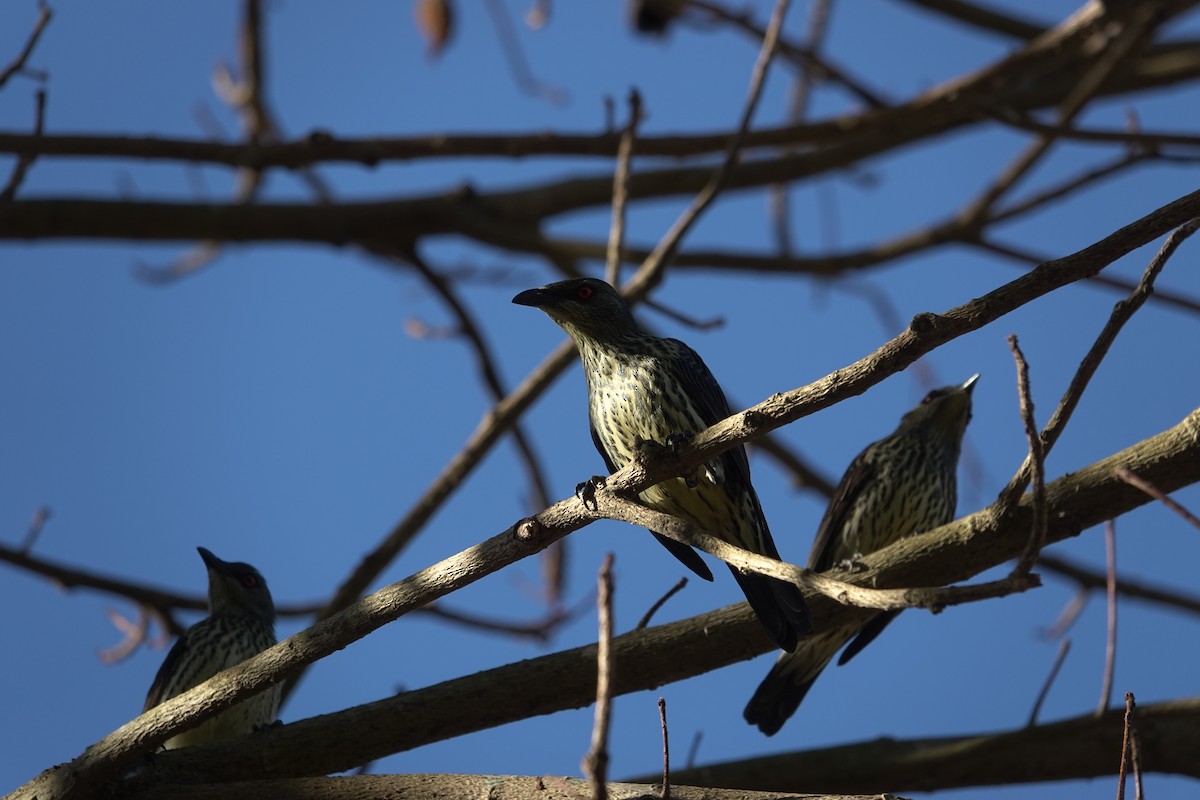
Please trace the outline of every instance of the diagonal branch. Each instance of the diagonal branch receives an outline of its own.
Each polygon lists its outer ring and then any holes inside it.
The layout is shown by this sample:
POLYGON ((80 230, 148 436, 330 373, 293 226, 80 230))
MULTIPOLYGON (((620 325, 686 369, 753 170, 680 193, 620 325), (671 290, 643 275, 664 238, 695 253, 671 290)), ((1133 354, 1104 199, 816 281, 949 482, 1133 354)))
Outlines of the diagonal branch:
MULTIPOLYGON (((315 775, 345 769, 364 758, 374 758, 517 720, 590 704, 595 696, 596 646, 590 645, 489 670, 332 714, 295 722, 254 736, 156 756, 155 768, 164 779, 241 780, 260 776, 266 764, 275 775, 315 775)), ((629 633, 614 639, 615 695, 645 690, 769 652, 771 646, 746 603, 741 603, 685 620, 629 633)), ((1200 480, 1200 412, 1199 408, 1173 428, 1048 485, 1047 499, 1055 524, 1048 537, 1056 542, 1152 500, 1113 475, 1116 466, 1150 470, 1156 483, 1169 489, 1200 480)), ((864 558, 866 570, 851 577, 862 585, 937 585, 958 582, 1017 556, 1027 541, 1031 511, 1027 498, 1011 516, 999 516, 991 507, 930 532, 914 536, 864 558)), ((225 697, 232 682, 249 692, 249 678, 274 658, 313 657, 309 650, 331 634, 327 626, 315 628, 220 676, 163 712, 152 711, 122 728, 125 738, 142 735, 148 724, 203 698, 206 706, 217 690, 225 697)), ((523 543, 518 537, 502 536, 364 600, 359 614, 377 617, 400 612, 395 604, 409 605, 412 592, 429 594, 453 573, 484 558, 502 557, 523 543)), ((818 595, 807 596, 818 626, 831 628, 856 624, 871 614, 818 595)), ((588 515, 581 502, 573 498, 543 514, 578 519, 588 515)), ((360 622, 348 616, 345 623, 358 627, 360 622)), ((534 539, 551 535, 544 528, 534 539)))
POLYGON ((24 46, 12 62, 0 70, 0 88, 2 88, 12 76, 19 73, 25 69, 25 65, 35 49, 40 38, 53 16, 53 11, 44 0, 38 0, 38 7, 39 13, 38 18, 24 46))
MULTIPOLYGON (((87 788, 106 784, 135 759, 170 736, 271 685, 417 607, 540 550, 595 518, 573 497, 516 526, 516 536, 505 533, 366 598, 263 653, 152 710, 92 746, 74 762, 44 774, 18 792, 17 797, 65 798, 86 796, 87 788)), ((1043 265, 1012 282, 941 315, 917 314, 909 329, 871 355, 808 386, 777 395, 706 430, 655 465, 631 463, 608 479, 612 489, 634 493, 667 478, 684 474, 727 449, 863 391, 933 349, 1062 286, 1095 273, 1131 249, 1195 216, 1199 191, 1158 210, 1076 254, 1043 265)), ((1177 427, 1097 466, 1102 477, 1087 469, 1056 485, 1073 487, 1066 498, 1048 486, 1048 499, 1056 524, 1049 538, 1056 540, 1093 523, 1092 514, 1106 518, 1148 501, 1147 496, 1112 475, 1114 467, 1125 466, 1169 492, 1200 478, 1199 410, 1177 427), (1077 489, 1087 479, 1103 485, 1103 493, 1090 494, 1077 489), (1085 510, 1063 506, 1086 496, 1090 503, 1085 510), (1184 453, 1178 462, 1165 456, 1171 447, 1184 453)), ((892 585, 932 585, 974 575, 965 565, 1010 559, 1012 540, 995 535, 985 538, 961 537, 950 544, 972 543, 971 558, 959 551, 953 570, 940 562, 947 572, 922 572, 914 567, 894 573, 863 573, 862 580, 896 580, 892 585)), ((729 645, 723 658, 749 655, 766 646, 760 631, 758 639, 743 633, 743 642, 729 645)), ((990 510, 965 520, 966 530, 993 529, 999 522, 990 510)), ((915 536, 894 546, 900 552, 917 552, 928 539, 915 536)), ((1029 521, 1023 503, 1003 523, 1024 527, 1029 521)), ((833 614, 831 600, 814 605, 814 613, 833 614)), ((838 614, 861 615, 861 610, 845 608, 838 614)), ((552 358, 569 356, 565 345, 552 358)), ((688 662, 672 649, 672 659, 688 662)), ((678 665, 667 674, 680 674, 678 665)))

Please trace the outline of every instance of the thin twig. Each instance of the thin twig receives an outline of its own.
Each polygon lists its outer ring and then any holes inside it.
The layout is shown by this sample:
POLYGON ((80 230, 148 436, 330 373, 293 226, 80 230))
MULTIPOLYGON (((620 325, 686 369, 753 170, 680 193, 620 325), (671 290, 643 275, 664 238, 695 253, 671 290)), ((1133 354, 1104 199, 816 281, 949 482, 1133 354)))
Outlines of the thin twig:
MULTIPOLYGON (((1117 578, 1116 589, 1119 596, 1155 603, 1171 608, 1200 615, 1200 595, 1190 594, 1177 590, 1171 591, 1128 579, 1117 578)), ((1083 591, 1105 589, 1107 585, 1107 576, 1102 572, 1096 571, 1059 557, 1042 554, 1038 561, 1038 566, 1045 571, 1057 573, 1076 582, 1083 591)))
POLYGON ((1060 643, 1054 662, 1038 694, 1027 722, 1027 727, 1034 727, 1037 723, 1038 716, 1050 689, 1060 670, 1070 649, 1071 643, 1070 638, 1064 638, 1060 643))
MULTIPOLYGON (((882 95, 870 89, 862 82, 850 76, 847 71, 834 65, 828 58, 820 57, 811 48, 791 43, 781 37, 779 46, 780 54, 796 65, 812 71, 816 77, 842 87, 850 94, 870 108, 883 109, 891 105, 882 95)), ((753 21, 748 11, 731 11, 711 0, 688 0, 688 5, 707 13, 712 19, 732 24, 758 41, 766 39, 767 31, 753 21)))
POLYGON ((725 319, 722 315, 705 319, 698 319, 647 297, 642 301, 643 305, 684 326, 695 330, 704 331, 716 329, 725 326, 725 319))
POLYGON ((517 85, 520 90, 532 96, 537 97, 555 106, 564 106, 568 100, 568 92, 564 89, 535 77, 526 60, 516 31, 509 17, 507 8, 497 0, 486 0, 484 5, 489 13, 506 61, 517 85))
MULTIPOLYGON (((208 607, 208 599, 200 595, 188 595, 129 580, 109 576, 36 557, 23 548, 16 549, 0 544, 0 561, 49 579, 63 589, 84 588, 94 590, 130 601, 151 615, 159 618, 162 628, 172 633, 182 632, 171 614, 176 611, 205 611, 208 607)), ((427 615, 471 629, 545 641, 562 625, 576 617, 583 609, 555 609, 541 618, 527 622, 507 620, 469 613, 448 607, 438 601, 416 609, 412 613, 427 615)), ((311 617, 324 607, 320 602, 282 603, 276 605, 276 616, 290 618, 311 617)))
POLYGON ((662 738, 663 772, 661 796, 662 800, 670 800, 671 796, 670 775, 670 761, 669 738, 665 697, 659 697, 657 702, 660 719, 662 738))
POLYGON ((779 467, 790 477, 793 488, 811 489, 821 494, 827 499, 832 497, 836 486, 829 478, 809 463, 799 454, 795 452, 776 436, 767 435, 755 440, 753 444, 753 449, 761 451, 777 461, 779 467))
POLYGON ((1140 743, 1135 718, 1136 704, 1133 692, 1126 692, 1126 718, 1129 732, 1130 754, 1135 784, 1135 800, 1143 800, 1144 797, 1140 753, 1140 743))
POLYGON ((844 605, 883 610, 910 608, 924 608, 937 612, 947 607, 1021 592, 1040 586, 1037 575, 1016 572, 1001 580, 960 586, 887 589, 873 588, 836 579, 828 573, 819 573, 748 551, 717 538, 689 521, 648 508, 617 494, 607 484, 596 488, 592 501, 592 512, 603 518, 617 520, 648 529, 706 552, 739 569, 793 583, 820 593, 844 605))
POLYGON ((691 203, 659 242, 634 276, 623 288, 623 293, 632 299, 639 299, 662 279, 662 273, 673 257, 683 238, 706 210, 724 186, 731 171, 738 161, 742 145, 761 96, 767 72, 775 52, 790 0, 776 0, 775 7, 752 72, 748 94, 736 131, 729 141, 723 161, 691 203))
POLYGON ((684 576, 650 607, 635 626, 635 630, 639 630, 647 627, 655 613, 662 608, 668 600, 684 588, 688 582, 688 578, 684 576))
MULTIPOLYGON (((414 248, 401 255, 402 260, 411 265, 437 295, 455 318, 458 330, 468 342, 475 357, 476 365, 485 387, 493 402, 499 402, 508 394, 496 367, 496 359, 480 328, 449 280, 427 263, 414 248)), ((523 427, 518 421, 510 429, 531 486, 533 507, 546 507, 552 502, 542 466, 523 427)), ((394 263, 395 257, 376 252, 394 263)))
MULTIPOLYGON (((1072 597, 1051 626, 1043 631, 1041 635, 1045 638, 1051 640, 1064 636, 1078 618, 1085 606, 1089 597, 1089 592, 1081 587, 1072 597)), ((1038 562, 1039 566, 1044 566, 1044 556, 1040 556, 1038 562)))
POLYGON ((626 207, 628 199, 628 188, 632 157, 637 131, 642 115, 642 102, 640 93, 634 88, 629 91, 628 102, 629 118, 622 133, 614 176, 612 210, 612 218, 605 269, 605 279, 610 285, 619 286, 619 271, 624 258, 626 207))
POLYGON ((1157 9, 1138 7, 1125 22, 1059 105, 1055 129, 1043 133, 1009 164, 989 187, 963 210, 961 218, 970 223, 976 223, 1035 166, 1050 149, 1057 139, 1059 129, 1066 128, 1091 100, 1099 94, 1102 86, 1118 67, 1143 39, 1157 15, 1157 9))
POLYGON ((1043 26, 1016 16, 998 12, 981 4, 964 0, 902 0, 909 4, 947 17, 961 23, 983 30, 1025 40, 1031 39, 1041 34, 1047 29, 1043 26))
MULTIPOLYGON (((0 203, 11 202, 15 197, 17 192, 24 181, 28 171, 37 157, 34 153, 24 153, 17 158, 8 182, 0 191, 0 203)), ((44 89, 38 89, 35 95, 35 115, 33 136, 37 138, 43 136, 46 99, 46 93, 44 89)))
POLYGON ((23 48, 13 61, 0 72, 0 87, 4 86, 11 77, 25 69, 25 64, 32 54, 42 34, 53 16, 53 11, 44 0, 38 0, 39 15, 34 27, 23 48))
MULTIPOLYGON (((1116 304, 1107 322, 1080 365, 1041 434, 1043 456, 1049 452, 1061 434, 1089 383, 1122 328, 1153 292, 1155 280, 1179 246, 1200 227, 1200 216, 1186 221, 1171 232, 1145 270, 1138 285, 1126 299, 1116 304)), ((1008 510, 1019 498, 1028 483, 1033 459, 1028 457, 1001 494, 1000 507, 1008 510)))
POLYGON ((1115 473, 1120 479, 1144 492, 1178 514, 1195 527, 1200 528, 1200 520, 1186 508, 1151 484, 1129 470, 1122 468, 1115 473))
MULTIPOLYGON (((794 250, 791 235, 790 191, 787 183, 776 183, 768 186, 768 206, 778 250, 781 254, 790 255, 794 250)), ((788 120, 789 124, 798 124, 806 118, 815 77, 812 64, 807 61, 799 66, 798 72, 792 84, 789 101, 788 120)), ((806 49, 817 59, 827 31, 832 0, 817 0, 810 5, 808 27, 805 43, 806 49)), ((795 146, 783 149, 783 152, 795 152, 795 146)))
MULTIPOLYGON (((255 147, 265 143, 276 144, 283 140, 281 130, 267 100, 266 81, 265 24, 263 0, 244 0, 242 22, 238 34, 238 76, 226 64, 217 64, 213 74, 213 90, 238 116, 246 146, 255 147)), ((224 242, 211 239, 199 243, 175 260, 163 266, 135 264, 134 273, 138 278, 150 284, 165 285, 200 271, 214 262, 224 252, 224 242)), ((265 182, 265 167, 253 165, 239 165, 235 180, 233 203, 248 206, 254 203, 265 182)), ((295 173, 310 189, 320 204, 331 204, 334 200, 333 191, 311 165, 303 165, 295 173)))
POLYGON ((1132 692, 1127 692, 1125 696, 1126 704, 1121 749, 1121 755, 1118 774, 1117 800, 1124 800, 1127 769, 1130 753, 1130 742, 1134 701, 1132 692))
MULTIPOLYGON (((1049 260, 1034 252, 991 240, 986 239, 979 242, 967 243, 973 246, 1018 262, 1020 266, 1036 265, 1049 260)), ((1169 305, 1191 313, 1200 313, 1200 300, 1177 292, 1157 288, 1146 300, 1161 305, 1169 305)), ((1114 289, 1129 293, 1136 289, 1136 284, 1115 275, 1098 275, 1088 278, 1088 282, 1102 287, 1114 289)))
POLYGON ((112 664, 120 662, 135 652, 146 639, 149 630, 150 614, 145 606, 138 605, 138 618, 132 622, 114 609, 106 609, 106 615, 115 628, 123 634, 122 640, 112 647, 100 649, 97 654, 101 662, 107 664, 112 664))
POLYGON ((685 762, 685 769, 691 769, 695 766, 698 755, 699 749, 703 739, 703 730, 697 730, 692 737, 685 762))
POLYGON ((19 552, 24 555, 28 555, 44 529, 45 523, 48 521, 52 514, 50 507, 45 505, 40 505, 35 511, 32 518, 24 539, 20 545, 19 552))
POLYGON ((599 621, 599 630, 597 646, 597 673, 595 715, 590 747, 582 763, 582 767, 591 784, 593 800, 607 800, 608 739, 611 721, 611 707, 614 663, 612 654, 613 622, 612 618, 613 596, 613 553, 608 553, 605 558, 598 575, 597 605, 599 621))
POLYGON ((1047 528, 1047 518, 1045 494, 1043 440, 1039 435, 1034 416, 1034 408, 1030 390, 1028 366, 1015 334, 1010 334, 1007 339, 1016 364, 1020 412, 1028 443, 1033 485, 1032 512, 1032 527, 1028 543, 1014 570, 1015 574, 1027 574, 1032 568, 1045 540, 1047 528))
POLYGON ((1115 669, 1117 626, 1116 563, 1115 536, 1115 523, 1110 519, 1105 525, 1105 542, 1107 577, 1106 582, 1106 600, 1107 618, 1106 643, 1104 669, 1100 698, 1095 713, 1098 718, 1109 710, 1115 669))

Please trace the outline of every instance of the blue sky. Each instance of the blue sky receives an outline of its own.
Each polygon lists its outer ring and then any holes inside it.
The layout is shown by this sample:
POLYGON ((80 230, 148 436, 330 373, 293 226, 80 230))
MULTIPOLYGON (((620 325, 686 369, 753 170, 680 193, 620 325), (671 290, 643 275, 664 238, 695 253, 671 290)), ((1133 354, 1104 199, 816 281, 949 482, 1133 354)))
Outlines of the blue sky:
MULTIPOLYGON (((133 266, 167 264, 185 245, 7 241, 0 249, 0 371, 8 382, 0 420, 0 518, 5 542, 18 543, 39 504, 54 509, 35 553, 95 570, 201 593, 205 576, 195 546, 260 567, 280 603, 322 599, 400 518, 464 442, 490 404, 461 341, 409 337, 407 320, 442 326, 451 319, 416 277, 344 249, 290 246, 231 247, 207 270, 166 287, 138 281, 133 266)), ((544 31, 519 26, 525 4, 508 2, 534 74, 569 90, 569 104, 557 108, 516 90, 483 6, 462 8, 456 38, 440 61, 427 60, 407 2, 268 4, 269 100, 288 136, 323 128, 345 136, 596 130, 604 119, 603 99, 641 90, 649 133, 719 130, 738 117, 757 48, 732 33, 677 30, 663 41, 632 38, 617 4, 558 2, 544 31)), ((829 670, 782 733, 769 741, 741 721, 741 708, 771 661, 767 657, 616 701, 613 776, 654 772, 659 760, 656 697, 667 697, 676 754, 701 731, 700 762, 864 739, 978 732, 1022 725, 1058 646, 1041 638, 1075 588, 1049 575, 1042 590, 941 613, 909 612, 851 666, 829 670)), ((47 131, 199 137, 198 108, 234 135, 238 122, 211 92, 212 65, 234 60, 238 4, 91 3, 63 0, 30 65, 49 71, 47 131)), ((64 593, 42 580, 5 567, 0 584, 8 641, 22 643, 0 680, 7 744, 0 759, 0 788, 11 789, 134 717, 164 653, 146 648, 110 667, 96 655, 120 639, 104 612, 135 613, 125 602, 85 592, 64 593)), ((702 333, 648 311, 643 320, 697 348, 739 408, 811 381, 861 357, 897 333, 839 284, 694 271, 673 273, 654 297, 697 318, 723 317, 725 325, 702 333)), ((925 358, 940 384, 981 372, 960 486, 960 514, 990 503, 1025 454, 1006 334, 1016 332, 1029 359, 1038 419, 1044 422, 1120 294, 1082 285, 1049 296, 925 358)), ((802 251, 853 247, 901 233, 955 211, 1022 148, 1025 139, 991 125, 795 187, 791 227, 802 251)), ((1196 315, 1151 302, 1123 332, 1047 466, 1054 478, 1175 424, 1197 405, 1196 315)), ((281 715, 286 722, 594 640, 594 615, 583 615, 546 646, 463 631, 417 616, 403 619, 319 663, 281 715)), ((899 100, 1003 56, 1010 44, 886 2, 838 6, 827 50, 899 100)), ((576 774, 590 734, 590 709, 535 719, 401 754, 376 765, 378 771, 576 774)), ((1196 165, 1149 165, 1003 229, 1004 240, 1050 256, 1066 255, 1196 188, 1196 165)), ((543 315, 508 303, 516 291, 554 278, 538 260, 440 238, 424 251, 438 267, 504 268, 505 281, 462 286, 512 387, 563 338, 543 315)), ((382 578, 390 583, 496 533, 532 511, 513 447, 502 443, 382 578)), ((470 183, 483 190, 532 184, 564 174, 604 174, 607 161, 461 159, 321 170, 343 198, 406 196, 470 183)), ((1194 695, 1200 620, 1123 601, 1115 692, 1135 691, 1140 704, 1194 695)), ((229 197, 233 174, 222 168, 45 158, 34 165, 21 195, 163 198, 229 197)), ((681 571, 644 531, 606 522, 572 535, 568 603, 586 602, 605 551, 616 551, 618 630, 628 630, 681 571)), ((1020 275, 1013 265, 960 248, 927 253, 850 279, 886 291, 900 319, 961 304, 1020 275)), ((865 444, 886 434, 926 389, 911 370, 781 433, 833 479, 865 444)), ((556 499, 603 467, 586 433, 582 375, 573 366, 526 418, 556 499)), ((1193 587, 1200 538, 1173 514, 1151 505, 1117 521, 1120 572, 1181 589, 1193 587)), ((1102 669, 1105 613, 1097 596, 1071 631, 1072 651, 1042 713, 1045 720, 1083 714, 1096 706, 1102 669)), ((802 562, 823 509, 820 496, 796 491, 768 459, 754 456, 755 481, 784 557, 802 562)), ((761 192, 727 195, 686 243, 765 251, 773 245, 761 192)), ((528 560, 454 595, 454 606, 524 619, 540 616, 538 563, 528 560)), ((1153 93, 1135 106, 1144 129, 1194 130, 1198 88, 1153 93)), ((714 585, 690 585, 657 619, 679 618, 739 600, 735 583, 722 573, 714 585)), ((1017 195, 1105 158, 1098 148, 1062 144, 1017 195)), ((652 244, 687 202, 676 198, 633 207, 630 240, 652 244)), ((0 91, 0 130, 25 131, 31 125, 34 84, 17 78, 0 91)), ((18 51, 37 12, 32 0, 0 5, 0 62, 18 51)), ((1194 241, 1169 264, 1159 287, 1200 297, 1194 241)), ((549 232, 599 239, 607 235, 607 209, 554 218, 549 232)), ((783 119, 787 71, 774 70, 757 121, 765 126, 783 119)), ((1103 537, 1092 530, 1054 550, 1102 568, 1103 537)), ((306 200, 304 185, 283 172, 269 176, 264 198, 306 200)), ((1125 101, 1098 103, 1084 120, 1110 127, 1124 125, 1125 101)), ((1156 798, 1185 797, 1196 784, 1152 775, 1147 783, 1156 798)), ((1158 243, 1114 264, 1113 274, 1136 280, 1158 243)), ((816 116, 851 110, 842 94, 818 92, 816 116)), ((1082 783, 1051 789, 1061 798, 1091 797, 1105 786, 1082 783)), ((1041 2, 1041 19, 1056 21, 1074 10, 1070 2, 1041 2)), ((790 36, 802 36, 807 8, 796 3, 787 22, 790 36)), ((953 798, 1009 797, 1007 790, 948 791, 953 798)), ((1177 499, 1200 508, 1196 487, 1177 499)), ((1200 33, 1195 14, 1177 30, 1200 33)))

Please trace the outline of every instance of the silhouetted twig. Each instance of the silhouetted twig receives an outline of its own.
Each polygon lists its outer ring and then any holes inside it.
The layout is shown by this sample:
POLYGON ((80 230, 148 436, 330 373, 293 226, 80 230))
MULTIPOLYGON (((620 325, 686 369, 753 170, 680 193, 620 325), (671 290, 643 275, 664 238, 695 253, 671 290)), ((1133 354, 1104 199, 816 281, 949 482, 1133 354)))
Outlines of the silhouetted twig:
POLYGON ((1038 694, 1027 722, 1028 727, 1036 726, 1038 716, 1047 695, 1062 666, 1069 651, 1071 642, 1069 638, 1064 638, 1060 644, 1054 662, 1038 694))
POLYGON ((613 634, 612 610, 613 606, 613 554, 608 553, 599 571, 597 604, 599 623, 599 631, 597 649, 597 681, 594 724, 590 746, 581 766, 591 785, 593 800, 603 800, 607 798, 608 737, 611 723, 611 707, 614 663, 611 650, 613 634))
POLYGON ((1110 520, 1105 523, 1106 580, 1106 603, 1107 615, 1105 660, 1100 698, 1095 713, 1100 716, 1107 712, 1110 705, 1115 668, 1117 628, 1116 557, 1115 542, 1115 523, 1110 520))

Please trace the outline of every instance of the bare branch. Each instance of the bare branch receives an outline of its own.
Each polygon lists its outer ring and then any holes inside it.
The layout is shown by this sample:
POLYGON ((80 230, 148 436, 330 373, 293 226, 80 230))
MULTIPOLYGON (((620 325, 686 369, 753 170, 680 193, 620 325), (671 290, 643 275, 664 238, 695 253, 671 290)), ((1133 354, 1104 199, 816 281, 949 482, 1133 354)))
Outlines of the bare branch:
POLYGON ((1021 39, 1031 39, 1043 33, 1045 26, 1011 15, 1000 13, 979 3, 962 0, 903 0, 911 5, 942 15, 961 23, 984 30, 1021 39))
POLYGON ((613 184, 612 217, 605 268, 605 279, 611 286, 619 285, 619 271, 624 259, 626 207, 628 196, 628 187, 632 156, 638 127, 642 114, 642 103, 640 94, 635 88, 630 90, 628 101, 629 118, 622 134, 617 154, 617 162, 613 184))
POLYGON ((1032 727, 1036 725, 1039 713, 1051 687, 1058 674, 1070 648, 1070 639, 1064 638, 1060 644, 1053 664, 1038 694, 1028 719, 1027 726, 1032 727))
POLYGON ((607 800, 608 737, 611 724, 611 707, 614 666, 611 650, 613 635, 612 609, 613 603, 613 554, 609 553, 605 558, 598 576, 597 604, 599 627, 596 661, 596 672, 597 676, 594 725, 589 749, 582 763, 582 768, 589 781, 593 800, 607 800))
MULTIPOLYGON (((1043 457, 1048 453, 1059 437, 1092 377, 1123 326, 1144 303, 1153 291, 1154 281, 1180 244, 1193 234, 1200 225, 1200 218, 1192 218, 1183 222, 1169 235, 1147 267, 1137 287, 1129 297, 1116 305, 1109 319, 1081 363, 1050 419, 1041 433, 1043 457)), ((1028 457, 1001 494, 1002 506, 1008 505, 1023 491, 1029 480, 1032 468, 1032 459, 1028 457)))
POLYGON ((734 136, 729 140, 723 161, 693 199, 691 203, 662 238, 630 281, 621 290, 628 299, 639 299, 662 279, 662 273, 671 261, 683 238, 724 188, 734 167, 738 161, 741 148, 758 104, 790 0, 777 0, 757 59, 753 68, 746 100, 734 136))
POLYGON ((1031 463, 1033 518, 1033 522, 1028 543, 1014 570, 1014 574, 1027 574, 1032 568, 1045 541, 1047 526, 1047 517, 1045 504, 1044 457, 1043 441, 1039 434, 1033 412, 1033 404, 1029 384, 1028 365, 1020 348, 1016 335, 1012 334, 1007 337, 1017 368, 1019 403, 1021 416, 1029 448, 1027 460, 1031 463))
POLYGON ((634 629, 640 630, 648 626, 655 613, 662 608, 669 599, 686 587, 688 579, 685 575, 675 584, 661 597, 655 601, 638 622, 634 629))
POLYGON ((1149 483, 1145 481, 1135 474, 1128 471, 1124 471, 1118 474, 1121 479, 1145 492, 1178 514, 1195 527, 1200 528, 1200 520, 1187 509, 1149 483))
POLYGON ((53 11, 44 0, 38 0, 38 18, 24 46, 12 62, 0 70, 0 89, 4 86, 11 77, 25 70, 25 65, 35 49, 40 38, 53 16, 53 11))
MULTIPOLYGON (((388 588, 141 716, 89 749, 80 759, 32 782, 18 792, 17 798, 40 792, 44 798, 59 797, 58 781, 69 776, 75 793, 105 784, 135 758, 185 727, 196 724, 270 684, 295 675, 305 666, 409 611, 545 547, 594 518, 574 496, 516 527, 516 536, 504 534, 388 588)), ((862 391, 937 346, 988 323, 1028 301, 1095 272, 1158 230, 1172 228, 1196 215, 1190 204, 1200 203, 1199 192, 1166 207, 1074 255, 1043 265, 1009 284, 942 315, 919 314, 904 333, 872 355, 809 386, 779 394, 698 434, 651 469, 637 459, 610 477, 609 488, 634 493, 667 478, 680 475, 729 448, 862 391)), ((1101 514, 1103 520, 1145 501, 1147 497, 1110 474, 1119 465, 1135 471, 1167 492, 1200 478, 1200 459, 1194 456, 1198 411, 1174 429, 1095 467, 1104 475, 1086 469, 1069 476, 1070 497, 1059 496, 1059 481, 1046 488, 1055 515, 1054 539, 1072 534, 1089 515, 1101 514), (1086 481, 1100 481, 1105 488, 1101 496, 1080 489, 1086 481), (1178 460, 1165 457, 1169 441, 1187 453, 1178 460), (1085 498, 1091 503, 1085 510, 1067 506, 1085 498), (1153 459, 1132 456, 1153 452, 1153 459)), ((939 581, 952 582, 971 575, 982 559, 991 566, 1013 556, 1012 539, 994 534, 994 511, 964 521, 972 531, 993 530, 987 538, 961 537, 952 546, 975 545, 949 565, 925 551, 920 561, 926 570, 940 563, 939 581)), ((929 585, 930 572, 875 573, 869 570, 856 577, 886 585, 929 585)), ((657 683, 672 679, 669 675, 702 667, 700 660, 684 659, 672 648, 675 666, 658 664, 657 683)), ((743 641, 720 655, 725 660, 767 645, 760 631, 757 639, 743 631, 743 641)), ((348 736, 343 744, 355 746, 355 760, 341 770, 363 762, 384 743, 353 742, 348 736)), ((915 535, 867 559, 883 557, 883 553, 928 545, 926 537, 915 535)), ((256 736, 256 747, 278 742, 281 729, 256 736)), ((1027 510, 1006 517, 1005 525, 1029 525, 1027 510)), ((812 603, 815 616, 832 612, 832 602, 812 603)), ((197 759, 200 751, 218 753, 222 746, 214 743, 188 755, 197 759)), ((552 358, 566 360, 570 351, 563 345, 552 358)), ((510 713, 502 702, 488 713, 510 713)), ((413 724, 402 735, 421 735, 413 724)), ((571 690, 570 684, 555 685, 556 690, 571 690)), ((523 705, 522 714, 539 713, 523 705)), ((649 629, 628 636, 650 635, 649 629)))
POLYGON ((518 87, 522 91, 556 106, 564 105, 570 97, 565 89, 541 80, 534 75, 526 60, 515 29, 504 5, 496 0, 487 0, 484 4, 490 16, 506 61, 518 87))
MULTIPOLYGON (((1056 128, 1065 128, 1099 92, 1121 63, 1129 57, 1150 31, 1158 13, 1157 7, 1138 6, 1127 11, 1128 19, 1120 20, 1117 32, 1106 39, 1103 49, 1084 73, 1078 83, 1064 97, 1058 109, 1056 128)), ((961 218, 976 223, 1040 161, 1057 139, 1057 130, 1041 135, 1004 170, 996 180, 961 212, 961 218)), ((1117 25, 1118 19, 1111 19, 1110 24, 1117 25)))
MULTIPOLYGON (((826 791, 870 791, 886 785, 890 791, 930 792, 963 787, 1006 786, 1011 790, 1014 784, 1111 777, 1113 751, 1122 734, 1124 712, 1115 709, 1098 720, 1089 713, 1058 722, 1000 732, 991 730, 970 735, 909 740, 886 738, 833 747, 772 755, 675 772, 675 781, 688 784, 734 786, 754 790, 780 790, 805 785, 821 786, 826 791)), ((1139 707, 1138 724, 1143 732, 1144 764, 1158 772, 1200 777, 1200 767, 1193 755, 1198 744, 1195 713, 1200 713, 1200 698, 1139 707), (1188 743, 1169 740, 1182 735, 1188 743)))
POLYGON ((19 552, 23 554, 28 554, 40 536, 46 523, 52 515, 50 507, 45 505, 41 505, 35 510, 28 529, 20 547, 19 552))
MULTIPOLYGON (((1200 596, 1186 593, 1178 590, 1171 591, 1159 588, 1140 582, 1118 578, 1116 582, 1116 590, 1118 594, 1131 599, 1137 599, 1200 615, 1200 596)), ((1106 588, 1107 580, 1105 573, 1092 570, 1060 557, 1043 554, 1038 559, 1039 567, 1046 571, 1057 573, 1074 581, 1084 590, 1098 590, 1106 588)))
MULTIPOLYGON (((25 179, 28 170, 36 159, 36 155, 27 153, 21 155, 17 158, 8 182, 0 191, 0 203, 12 202, 25 179)), ((34 137, 39 139, 43 134, 46 99, 46 93, 44 89, 39 89, 35 96, 35 106, 34 137)))
POLYGON ((1106 601, 1107 617, 1105 661, 1100 699, 1095 714, 1099 716, 1105 713, 1110 705, 1115 666, 1117 627, 1115 525, 1111 519, 1105 522, 1105 544, 1107 571, 1106 576, 1106 601))
MULTIPOLYGON (((238 780, 256 777, 264 760, 279 774, 322 774, 341 770, 371 758, 528 717, 590 704, 595 698, 595 645, 508 665, 351 709, 261 732, 251 738, 189 749, 186 759, 173 761, 187 774, 204 774, 208 780, 238 780), (405 727, 386 724, 398 717, 407 720, 405 727)), ((211 707, 210 703, 262 690, 260 683, 295 659, 309 660, 444 590, 446 580, 456 584, 485 573, 560 534, 552 519, 584 519, 590 512, 574 497, 517 527, 516 536, 503 535, 373 595, 335 621, 330 620, 223 674, 171 708, 151 712, 122 728, 122 747, 141 741, 147 730, 169 735, 164 718, 211 707)), ((616 695, 648 689, 768 652, 772 646, 746 604, 740 603, 694 618, 615 637, 616 695)), ((1047 498, 1057 523, 1049 534, 1056 542, 1150 500, 1114 477, 1113 471, 1119 464, 1148 474, 1161 486, 1173 487, 1200 480, 1200 408, 1173 429, 1047 485, 1047 498)), ((1013 515, 1000 518, 992 507, 928 533, 913 536, 864 558, 865 571, 848 576, 866 585, 924 585, 953 583, 1018 556, 1028 540, 1031 510, 1027 498, 1013 515)), ((830 628, 859 623, 871 614, 816 595, 806 597, 818 625, 830 628)), ((172 754, 162 754, 154 761, 164 780, 173 773, 172 754)), ((618 472, 609 485, 624 485, 624 474, 618 472)), ((1185 762, 1196 768, 1192 750, 1185 762)))
POLYGON ((670 765, 669 735, 667 721, 666 702, 664 697, 659 697, 657 703, 659 712, 662 735, 663 763, 663 770, 661 795, 662 800, 671 800, 670 765))

